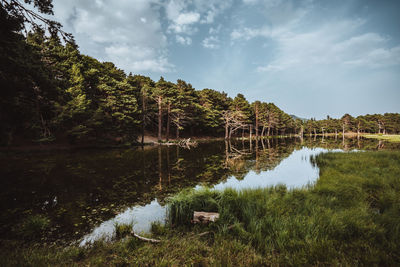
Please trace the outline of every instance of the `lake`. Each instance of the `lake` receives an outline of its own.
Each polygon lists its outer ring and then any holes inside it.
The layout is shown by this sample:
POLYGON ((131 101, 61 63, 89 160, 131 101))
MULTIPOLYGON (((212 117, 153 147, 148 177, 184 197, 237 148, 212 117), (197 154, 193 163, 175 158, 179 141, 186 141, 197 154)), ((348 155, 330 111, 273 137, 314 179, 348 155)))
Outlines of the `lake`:
POLYGON ((148 231, 151 221, 163 221, 165 214, 165 201, 167 197, 187 188, 199 189, 204 186, 220 189, 231 187, 238 189, 264 187, 284 184, 289 188, 308 186, 313 184, 319 176, 319 170, 310 158, 324 152, 381 149, 399 149, 399 145, 369 139, 336 139, 306 138, 302 140, 298 138, 274 138, 260 142, 234 141, 212 141, 199 143, 197 147, 187 149, 176 146, 148 146, 144 148, 118 149, 94 149, 59 151, 34 151, 30 152, 4 151, 0 152, 1 220, 1 237, 13 239, 15 230, 30 216, 39 214, 50 219, 50 228, 42 242, 69 242, 78 241, 82 244, 102 238, 108 239, 112 237, 115 223, 133 223, 136 232, 148 231))

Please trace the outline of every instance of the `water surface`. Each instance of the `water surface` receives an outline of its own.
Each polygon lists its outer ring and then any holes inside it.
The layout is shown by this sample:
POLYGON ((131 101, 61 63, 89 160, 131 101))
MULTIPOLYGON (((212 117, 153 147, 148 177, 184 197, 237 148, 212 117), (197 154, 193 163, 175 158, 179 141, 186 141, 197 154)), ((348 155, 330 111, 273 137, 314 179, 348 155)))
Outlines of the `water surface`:
POLYGON ((262 142, 231 142, 217 141, 201 143, 195 148, 185 149, 174 146, 159 146, 131 149, 101 149, 49 152, 0 152, 0 205, 1 209, 0 232, 2 238, 15 238, 15 229, 31 216, 39 214, 50 219, 50 228, 47 232, 45 241, 78 240, 85 236, 91 241, 99 237, 108 238, 112 235, 113 227, 116 222, 128 223, 133 222, 136 232, 147 231, 151 220, 163 220, 165 198, 187 188, 193 188, 205 185, 221 189, 226 187, 243 188, 262 187, 285 183, 289 188, 303 186, 314 182, 318 177, 318 168, 310 163, 310 156, 332 149, 341 149, 347 151, 354 149, 398 148, 392 144, 369 140, 346 139, 342 140, 304 139, 288 138, 266 140, 262 142))

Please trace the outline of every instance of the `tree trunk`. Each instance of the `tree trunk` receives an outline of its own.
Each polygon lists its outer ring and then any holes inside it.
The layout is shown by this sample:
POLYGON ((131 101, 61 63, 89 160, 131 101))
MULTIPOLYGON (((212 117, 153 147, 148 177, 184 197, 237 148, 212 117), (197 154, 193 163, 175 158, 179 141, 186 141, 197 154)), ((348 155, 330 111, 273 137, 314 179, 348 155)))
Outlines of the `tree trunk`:
POLYGON ((271 127, 269 123, 267 131, 267 135, 269 138, 270 134, 270 129, 271 127))
POLYGON ((180 119, 178 116, 176 126, 176 139, 179 139, 179 126, 180 128, 179 119, 180 119))
POLYGON ((256 140, 258 140, 258 125, 259 127, 258 122, 258 105, 256 105, 255 114, 256 118, 255 119, 255 125, 256 123, 255 128, 256 140))
POLYGON ((161 141, 162 139, 161 132, 162 134, 162 96, 158 96, 158 101, 157 99, 158 105, 158 141, 161 141))
POLYGON ((170 116, 171 108, 171 104, 172 103, 168 102, 167 113, 167 121, 166 136, 166 141, 169 141, 170 124, 170 116))
POLYGON ((261 134, 261 138, 263 138, 265 130, 265 126, 264 124, 262 130, 261 134))
POLYGON ((225 138, 226 140, 230 137, 228 136, 229 132, 228 123, 226 123, 225 126, 225 138))
POLYGON ((250 141, 251 143, 252 137, 252 125, 249 125, 249 129, 250 135, 249 134, 250 141))

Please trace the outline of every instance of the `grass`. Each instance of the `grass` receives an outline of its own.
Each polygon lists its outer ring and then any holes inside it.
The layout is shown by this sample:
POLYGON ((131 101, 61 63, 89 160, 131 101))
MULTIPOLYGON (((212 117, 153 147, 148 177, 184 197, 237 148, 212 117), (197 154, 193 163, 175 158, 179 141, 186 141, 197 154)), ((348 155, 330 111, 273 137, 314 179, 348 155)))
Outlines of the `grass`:
POLYGON ((384 140, 392 142, 400 142, 400 135, 391 135, 373 134, 367 134, 362 136, 366 138, 371 138, 380 140, 384 140))
POLYGON ((209 266, 260 266, 279 265, 288 266, 311 265, 367 265, 392 266, 400 264, 400 151, 380 151, 378 152, 334 153, 321 154, 312 160, 320 167, 320 178, 315 185, 301 189, 289 190, 284 186, 262 189, 237 191, 230 189, 221 192, 209 190, 195 191, 183 191, 169 201, 169 225, 154 224, 152 228, 155 238, 162 239, 161 243, 156 244, 144 242, 131 237, 112 243, 96 243, 91 247, 85 248, 71 247, 67 248, 43 246, 23 245, 9 241, 1 244, 0 266, 96 265, 105 266, 113 265, 154 266, 177 266, 186 265, 209 266), (222 215, 217 222, 207 226, 201 225, 191 226, 190 220, 194 210, 217 211, 222 215), (198 237, 197 233, 211 231, 206 235, 198 237))
POLYGON ((120 239, 128 235, 132 232, 133 228, 133 224, 122 224, 116 223, 114 227, 115 227, 115 235, 117 239, 120 239))
POLYGON ((169 210, 170 223, 174 225, 189 225, 190 217, 194 210, 219 211, 222 219, 213 227, 222 235, 226 226, 236 224, 232 231, 224 235, 235 236, 240 242, 251 245, 258 253, 270 259, 271 264, 286 265, 325 265, 329 264, 352 265, 394 265, 400 263, 400 152, 383 152, 339 153, 323 154, 313 159, 321 169, 321 177, 313 188, 288 190, 283 186, 264 189, 237 191, 230 189, 220 192, 207 190, 183 192, 171 200, 169 210))

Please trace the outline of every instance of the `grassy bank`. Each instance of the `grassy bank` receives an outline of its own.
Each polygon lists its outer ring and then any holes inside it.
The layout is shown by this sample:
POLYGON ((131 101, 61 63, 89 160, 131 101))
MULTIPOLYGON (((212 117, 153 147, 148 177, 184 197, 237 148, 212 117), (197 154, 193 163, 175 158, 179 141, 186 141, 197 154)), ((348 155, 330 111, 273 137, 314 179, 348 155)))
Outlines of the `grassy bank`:
POLYGON ((368 135, 363 135, 363 137, 368 138, 382 140, 393 142, 400 142, 400 135, 390 135, 374 134, 370 134, 372 135, 366 134, 368 135))
POLYGON ((162 243, 154 244, 140 241, 132 237, 111 244, 99 243, 90 248, 68 248, 33 246, 29 244, 22 245, 10 241, 1 243, 0 262, 1 266, 16 265, 124 265, 163 266, 191 264, 224 266, 300 265, 399 265, 400 259, 400 151, 380 151, 379 152, 331 153, 320 155, 314 159, 321 170, 321 177, 315 185, 307 189, 288 190, 283 186, 264 189, 240 191, 228 190, 221 192, 207 190, 199 191, 184 191, 170 200, 169 213, 171 227, 153 226, 154 237, 161 239, 162 243), (194 210, 217 211, 222 215, 218 222, 207 226, 191 226, 190 220, 194 210), (211 233, 201 236, 196 234, 206 231, 211 233))
POLYGON ((238 225, 227 235, 232 236, 244 244, 250 244, 262 255, 267 257, 275 264, 292 265, 345 264, 354 265, 365 264, 392 265, 400 262, 400 152, 364 152, 362 153, 332 153, 321 155, 314 159, 321 169, 321 176, 316 185, 309 189, 299 189, 288 191, 283 185, 273 188, 241 191, 227 190, 223 192, 208 191, 183 193, 172 200, 170 210, 170 219, 173 224, 183 225, 188 223, 193 210, 217 211, 221 213, 221 219, 218 224, 220 229, 228 225, 238 225))

